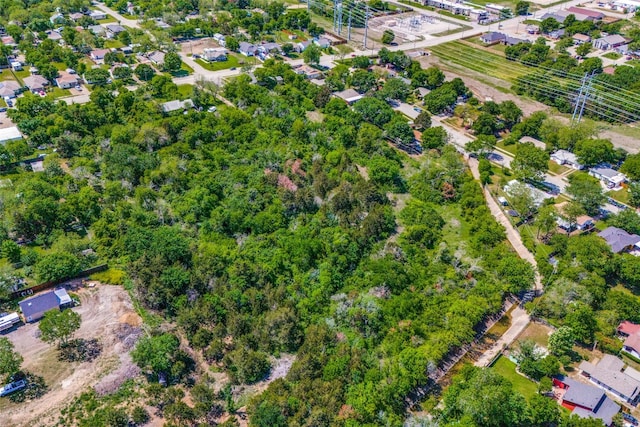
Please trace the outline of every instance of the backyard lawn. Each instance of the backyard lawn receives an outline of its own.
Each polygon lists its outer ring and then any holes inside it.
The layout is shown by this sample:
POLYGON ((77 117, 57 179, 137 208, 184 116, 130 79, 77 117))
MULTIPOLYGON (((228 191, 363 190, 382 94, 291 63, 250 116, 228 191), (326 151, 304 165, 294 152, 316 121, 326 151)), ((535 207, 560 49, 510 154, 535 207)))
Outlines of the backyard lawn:
POLYGON ((124 47, 124 45, 121 41, 114 39, 107 39, 109 40, 105 40, 104 45, 105 48, 109 48, 111 49, 116 48, 120 48, 124 47))
POLYGON ((610 197, 617 201, 625 204, 629 204, 629 193, 627 188, 622 188, 621 190, 615 191, 610 191, 606 193, 607 197, 610 197))
POLYGON ((539 323, 531 322, 518 338, 516 342, 522 342, 528 340, 532 340, 538 345, 546 348, 548 344, 549 333, 553 331, 549 327, 539 323))
POLYGON ((182 99, 185 99, 191 96, 192 92, 193 86, 192 86, 188 84, 181 84, 183 85, 178 85, 178 91, 181 96, 182 99))
POLYGON ((50 91, 47 92, 47 95, 57 99, 57 98, 69 96, 71 95, 70 91, 67 89, 62 89, 58 87, 52 87, 50 91))
POLYGON ((561 174, 566 172, 570 169, 566 167, 561 165, 553 161, 549 160, 548 165, 548 169, 553 173, 557 174, 561 174))
POLYGON ((196 59, 196 62, 204 68, 211 71, 216 71, 240 66, 239 58, 234 55, 230 54, 227 57, 227 61, 207 62, 201 59, 196 59))
POLYGON ((107 17, 104 19, 98 20, 97 22, 101 24, 117 23, 118 21, 112 16, 108 14, 107 13, 107 17))
POLYGON ((495 370, 499 374, 510 381, 513 385, 514 389, 519 392, 528 400, 532 398, 537 392, 537 384, 516 372, 516 364, 504 356, 500 356, 496 362, 492 365, 491 369, 495 370))

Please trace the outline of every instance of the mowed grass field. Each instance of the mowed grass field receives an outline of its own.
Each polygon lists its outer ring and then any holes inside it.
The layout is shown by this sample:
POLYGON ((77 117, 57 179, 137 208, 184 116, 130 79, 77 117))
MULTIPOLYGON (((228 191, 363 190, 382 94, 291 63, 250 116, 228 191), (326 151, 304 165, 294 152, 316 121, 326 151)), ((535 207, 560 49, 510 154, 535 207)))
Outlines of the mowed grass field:
POLYGON ((516 62, 507 60, 504 56, 497 52, 493 53, 478 47, 474 47, 466 43, 458 41, 452 42, 430 47, 431 52, 445 62, 461 66, 462 68, 472 70, 482 74, 510 82, 514 82, 516 78, 533 72, 535 69, 526 66, 516 62))

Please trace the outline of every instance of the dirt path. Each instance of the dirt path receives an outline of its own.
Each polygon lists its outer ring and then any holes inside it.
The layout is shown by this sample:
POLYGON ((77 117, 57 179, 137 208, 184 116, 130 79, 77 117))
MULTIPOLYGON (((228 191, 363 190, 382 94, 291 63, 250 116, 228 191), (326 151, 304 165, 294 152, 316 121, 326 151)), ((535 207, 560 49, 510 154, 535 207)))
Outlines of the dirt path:
POLYGON ((1 425, 14 426, 45 426, 54 425, 58 420, 60 410, 76 396, 91 386, 95 385, 102 376, 120 367, 122 355, 127 353, 126 347, 118 338, 116 334, 122 321, 133 322, 139 321, 128 294, 123 288, 117 286, 99 285, 94 288, 82 288, 76 291, 81 301, 81 306, 73 309, 81 315, 82 325, 75 337, 82 338, 98 338, 103 346, 103 353, 93 362, 76 363, 62 362, 57 359, 57 350, 38 339, 38 323, 24 325, 4 335, 14 343, 15 348, 24 358, 23 369, 43 377, 50 390, 42 397, 33 401, 19 404, 14 404, 5 399, 0 400, 0 416, 3 421, 1 425))

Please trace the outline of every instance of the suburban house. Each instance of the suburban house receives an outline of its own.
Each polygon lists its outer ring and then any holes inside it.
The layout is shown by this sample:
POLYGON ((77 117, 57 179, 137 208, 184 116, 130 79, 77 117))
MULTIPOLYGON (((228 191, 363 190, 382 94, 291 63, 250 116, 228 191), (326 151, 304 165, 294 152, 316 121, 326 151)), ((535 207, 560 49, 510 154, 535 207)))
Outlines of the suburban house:
POLYGON ((213 40, 221 46, 224 47, 226 43, 226 37, 223 35, 219 33, 215 33, 212 38, 213 38, 213 40))
POLYGON ((550 159, 560 165, 567 166, 577 170, 581 170, 585 167, 581 164, 579 162, 576 155, 566 150, 560 149, 551 154, 550 159))
POLYGON ((580 8, 573 6, 567 9, 568 12, 575 14, 579 14, 587 16, 591 18, 592 20, 597 21, 601 20, 605 17, 604 13, 588 9, 580 8))
POLYGON ((546 193, 536 188, 530 184, 521 182, 517 180, 512 180, 505 185, 503 189, 507 196, 512 197, 514 192, 514 188, 520 185, 524 185, 528 188, 532 198, 535 206, 538 207, 542 206, 542 205, 546 199, 553 199, 554 196, 546 193))
POLYGON ((95 35, 101 37, 105 35, 106 33, 106 31, 104 27, 100 25, 89 25, 87 29, 95 35))
POLYGON ((165 53, 161 51, 154 51, 146 56, 153 63, 161 67, 164 63, 165 53))
POLYGON ((613 253, 617 253, 629 251, 635 249, 637 244, 640 242, 640 236, 634 234, 630 234, 619 228, 610 226, 598 233, 599 237, 603 238, 610 247, 613 253))
POLYGON ((594 383, 600 387, 612 393, 627 403, 635 406, 640 399, 640 372, 630 367, 626 367, 622 360, 612 355, 605 354, 599 362, 595 365, 586 361, 581 362, 579 366, 582 375, 588 378, 594 383))
POLYGON ((303 75, 308 79, 320 79, 324 76, 323 75, 321 71, 311 67, 307 65, 302 65, 297 67, 293 70, 297 73, 295 74, 303 75))
POLYGON ((625 338, 622 350, 627 353, 628 353, 637 358, 640 358, 640 325, 628 321, 624 321, 620 323, 617 329, 618 336, 625 338))
POLYGON ((108 38, 112 39, 118 36, 118 34, 122 33, 122 32, 126 31, 125 28, 120 25, 116 24, 109 24, 105 26, 106 28, 106 34, 108 38))
POLYGON ((0 98, 13 98, 17 96, 21 89, 21 87, 16 81, 12 80, 6 80, 4 81, 0 81, 0 98))
POLYGON ((310 41, 301 41, 294 44, 294 51, 297 51, 295 52, 300 53, 304 51, 311 43, 310 41))
POLYGON ((13 37, 9 35, 5 35, 1 37, 0 38, 0 43, 7 46, 13 47, 17 46, 17 45, 13 37))
MULTIPOLYGON (((44 33, 47 35, 47 38, 53 41, 57 42, 61 43, 60 42, 63 38, 61 34, 60 33, 56 31, 49 30, 44 33)), ((64 41, 61 42, 64 43, 64 41)))
POLYGON ((321 48, 323 49, 331 46, 331 43, 327 38, 321 37, 314 40, 314 44, 315 44, 321 48))
POLYGON ((256 46, 250 43, 244 42, 240 42, 239 47, 239 53, 240 53, 248 57, 253 56, 256 54, 257 48, 256 46))
POLYGON ((72 13, 69 15, 69 19, 75 22, 79 21, 81 19, 85 16, 83 13, 75 12, 77 13, 72 13))
POLYGON ((205 48, 202 55, 202 58, 207 61, 214 62, 218 61, 221 62, 227 60, 228 50, 224 48, 205 48))
POLYGON ((575 34, 574 34, 572 38, 574 45, 579 45, 585 43, 587 43, 591 41, 591 37, 589 35, 577 33, 575 34))
POLYGON ((60 72, 58 77, 55 80, 56 85, 62 89, 68 89, 74 87, 78 84, 78 77, 76 74, 72 74, 65 72, 60 72))
POLYGON ((102 63, 104 60, 105 55, 111 51, 108 49, 95 49, 90 52, 90 57, 94 62, 98 63, 102 63))
POLYGON ((26 322, 34 322, 42 318, 47 311, 72 306, 72 300, 64 288, 56 288, 58 289, 48 291, 19 302, 20 307, 26 322))
POLYGON ((618 0, 610 3, 610 6, 613 6, 617 11, 618 7, 620 9, 626 10, 627 13, 632 13, 639 9, 640 9, 640 2, 635 0, 618 0))
POLYGON ((578 169, 576 170, 584 169, 584 167, 578 160, 578 156, 569 151, 565 150, 558 150, 551 154, 551 160, 562 166, 568 166, 573 169, 578 169))
POLYGON ((532 43, 528 40, 515 37, 514 37, 507 35, 502 43, 508 46, 512 46, 516 45, 520 43, 532 43))
POLYGON ((589 169, 589 174, 600 180, 604 184, 611 189, 615 189, 620 187, 627 179, 625 175, 615 170, 608 167, 596 167, 589 169))
POLYGON ((5 128, 0 129, 0 145, 6 144, 7 142, 19 140, 23 139, 23 135, 17 127, 16 125, 11 127, 5 128))
POLYGON ((553 379, 553 385, 558 389, 559 401, 562 406, 581 418, 593 418, 600 419, 607 426, 611 426, 615 415, 620 411, 620 406, 607 396, 605 392, 595 387, 583 383, 565 376, 558 376, 553 379))
POLYGON ((506 36, 505 34, 497 32, 490 32, 483 34, 480 38, 481 41, 486 44, 495 44, 503 42, 505 40, 506 36))
POLYGON ((89 12, 89 17, 97 21, 98 20, 103 20, 107 18, 107 14, 104 12, 100 10, 93 10, 89 12))
POLYGON ((11 68, 15 71, 22 71, 23 69, 23 64, 19 61, 14 60, 10 62, 10 64, 11 68))
POLYGON ((64 17, 59 11, 51 16, 49 20, 50 20, 51 24, 59 24, 64 23, 65 18, 64 17))
POLYGON ((615 49, 619 47, 628 43, 630 41, 617 34, 613 34, 607 36, 596 39, 593 43, 594 47, 598 49, 605 50, 610 50, 615 49))
POLYGON ((161 108, 164 113, 169 113, 177 111, 181 111, 183 112, 194 107, 193 101, 190 99, 183 100, 185 101, 175 100, 171 101, 161 104, 161 108))
POLYGON ((355 90, 350 88, 339 92, 335 92, 334 95, 338 98, 343 99, 347 104, 351 105, 364 97, 355 90))
POLYGON ((570 223, 566 220, 564 216, 565 212, 564 210, 568 204, 568 202, 563 202, 555 205, 555 207, 559 215, 556 220, 558 227, 569 233, 575 230, 582 231, 586 231, 591 229, 595 227, 595 223, 594 219, 590 216, 586 215, 582 215, 576 218, 575 223, 570 223))
POLYGON ((23 79, 24 84, 30 91, 35 92, 42 92, 49 83, 47 79, 39 75, 31 75, 23 79))
POLYGON ((279 44, 274 42, 266 42, 259 45, 257 46, 257 50, 260 54, 264 55, 275 52, 280 52, 281 48, 279 44))

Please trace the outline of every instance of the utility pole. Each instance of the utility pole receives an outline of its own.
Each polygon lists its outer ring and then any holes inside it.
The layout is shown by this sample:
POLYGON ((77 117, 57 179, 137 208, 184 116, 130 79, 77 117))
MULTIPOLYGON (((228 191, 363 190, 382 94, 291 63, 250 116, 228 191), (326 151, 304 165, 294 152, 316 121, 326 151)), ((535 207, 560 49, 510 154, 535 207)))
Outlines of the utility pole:
POLYGON ((581 85, 575 104, 571 122, 574 124, 580 123, 584 109, 589 96, 589 92, 591 88, 592 84, 592 80, 594 73, 589 74, 585 73, 581 85))
POLYGON ((367 49, 367 39, 368 29, 369 11, 369 7, 367 3, 365 6, 366 7, 365 11, 365 15, 364 42, 364 49, 367 49))
POLYGON ((307 11, 310 12, 310 0, 307 0, 307 11))
POLYGON ((352 14, 351 10, 349 10, 348 23, 348 41, 351 41, 351 24, 352 14))

